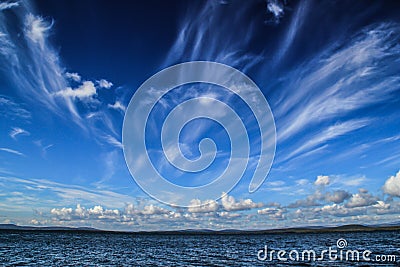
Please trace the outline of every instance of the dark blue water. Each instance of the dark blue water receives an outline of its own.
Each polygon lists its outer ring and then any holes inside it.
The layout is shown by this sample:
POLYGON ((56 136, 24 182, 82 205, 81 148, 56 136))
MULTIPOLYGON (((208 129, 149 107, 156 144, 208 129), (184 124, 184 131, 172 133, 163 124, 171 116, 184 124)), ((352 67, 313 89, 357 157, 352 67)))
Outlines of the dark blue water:
POLYGON ((168 234, 126 234, 104 233, 48 232, 0 231, 0 266, 7 266, 289 266, 400 266, 400 232, 396 231, 355 233, 355 232, 302 234, 224 235, 168 234), (369 250, 373 253, 369 257, 371 261, 362 261, 330 260, 326 257, 323 261, 303 260, 290 260, 286 261, 278 260, 275 252, 272 260, 261 261, 257 259, 257 252, 267 246, 269 250, 286 250, 288 254, 293 249, 300 250, 314 250, 318 253, 330 247, 337 249, 336 245, 338 238, 344 238, 347 242, 347 246, 343 250, 369 250), (395 255, 395 261, 378 262, 374 261, 376 255, 395 255))

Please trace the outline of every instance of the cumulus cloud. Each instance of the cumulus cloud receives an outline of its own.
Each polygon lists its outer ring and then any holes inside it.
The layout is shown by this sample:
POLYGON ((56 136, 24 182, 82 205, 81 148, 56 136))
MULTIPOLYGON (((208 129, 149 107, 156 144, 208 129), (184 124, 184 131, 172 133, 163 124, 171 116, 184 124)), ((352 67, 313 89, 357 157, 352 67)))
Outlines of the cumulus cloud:
POLYGON ((378 200, 376 204, 372 206, 372 207, 376 209, 376 213, 379 214, 386 214, 392 212, 390 209, 391 208, 391 204, 389 203, 385 203, 384 201, 380 200, 378 200))
POLYGON ((12 139, 13 137, 14 141, 18 135, 29 135, 31 134, 27 131, 21 128, 15 127, 13 127, 9 134, 12 139))
POLYGON ((69 208, 55 208, 51 209, 50 214, 54 216, 59 220, 63 220, 67 221, 77 219, 81 220, 82 219, 118 219, 120 216, 120 211, 117 209, 104 209, 102 206, 98 205, 88 209, 84 207, 79 204, 78 203, 75 209, 69 208))
POLYGON ((82 83, 82 85, 75 89, 73 89, 69 87, 63 90, 59 91, 55 93, 56 96, 60 96, 66 98, 71 98, 73 99, 77 98, 80 100, 87 100, 92 98, 97 92, 96 88, 93 83, 94 82, 88 81, 86 81, 82 83))
POLYGON ((266 207, 266 208, 259 210, 256 212, 260 215, 268 215, 269 218, 273 220, 283 220, 286 218, 285 215, 286 209, 285 209, 278 207, 266 207))
POLYGON ((202 212, 212 212, 217 211, 219 207, 218 203, 214 200, 207 200, 203 202, 201 200, 197 199, 194 199, 190 201, 190 204, 187 211, 195 213, 202 212))
POLYGON ((81 76, 77 73, 73 73, 67 72, 66 71, 65 76, 68 78, 76 82, 80 82, 81 80, 81 76))
POLYGON ((129 215, 133 215, 137 213, 137 211, 134 204, 133 203, 130 203, 126 204, 126 205, 124 209, 125 214, 129 215))
POLYGON ((98 81, 97 82, 99 86, 99 87, 107 89, 111 88, 113 85, 114 84, 104 79, 102 79, 98 81))
POLYGON ((330 180, 329 176, 325 176, 319 175, 321 176, 318 176, 316 181, 314 183, 315 185, 320 186, 324 186, 329 185, 330 181, 330 180))
POLYGON ((377 203, 378 198, 369 193, 368 192, 366 189, 359 189, 359 193, 355 194, 353 194, 351 198, 349 200, 345 205, 347 207, 351 208, 360 207, 369 206, 373 205, 377 203))
POLYGON ((245 210, 262 207, 264 205, 261 203, 256 203, 251 200, 252 199, 247 199, 236 201, 234 197, 232 196, 228 196, 227 194, 223 194, 221 201, 223 208, 228 211, 234 211, 245 210))
POLYGON ((71 217, 73 210, 72 208, 64 208, 66 207, 59 209, 55 208, 51 209, 50 213, 58 218, 62 220, 71 220, 72 217, 71 217))
MULTIPOLYGON (((304 199, 300 199, 295 201, 295 202, 288 205, 289 208, 310 207, 316 206, 320 206, 327 202, 332 202, 338 204, 342 203, 346 200, 350 198, 352 194, 344 190, 336 190, 332 192, 324 192, 318 189, 313 193, 309 195, 304 199)), ((322 178, 319 180, 323 180, 322 184, 325 185, 326 179, 327 178, 322 178)), ((327 176, 318 176, 321 177, 329 177, 327 176)))
POLYGON ((344 190, 337 190, 333 192, 332 193, 328 192, 325 197, 325 200, 329 202, 333 202, 337 204, 343 203, 345 200, 349 199, 352 195, 348 192, 344 190))
POLYGON ((324 216, 327 215, 331 215, 337 217, 344 217, 365 214, 367 210, 362 207, 357 207, 351 208, 341 205, 335 204, 331 204, 333 205, 326 205, 321 208, 317 208, 313 211, 318 214, 322 213, 324 216))
POLYGON ((140 213, 144 215, 148 215, 163 214, 168 214, 172 211, 170 211, 161 207, 156 206, 152 204, 151 205, 145 206, 141 212, 140 213))
POLYGON ((400 170, 395 176, 391 176, 390 178, 386 180, 384 185, 383 188, 384 193, 385 193, 392 196, 399 197, 400 197, 400 170))

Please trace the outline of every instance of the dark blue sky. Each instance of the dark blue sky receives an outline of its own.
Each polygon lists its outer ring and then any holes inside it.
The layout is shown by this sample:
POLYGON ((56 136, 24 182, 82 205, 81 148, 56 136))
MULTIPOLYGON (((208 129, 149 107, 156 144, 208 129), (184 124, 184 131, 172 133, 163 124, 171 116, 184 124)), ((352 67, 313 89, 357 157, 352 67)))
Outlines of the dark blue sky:
MULTIPOLYGON (((0 1, 0 221, 23 224, 64 225, 80 225, 120 229, 170 229, 188 226, 202 228, 266 228, 299 225, 394 222, 400 220, 400 122, 399 117, 400 89, 400 3, 396 1, 283 1, 276 0, 234 1, 34 1, 28 2, 0 1), (193 204, 206 204, 200 207, 177 209, 161 204, 144 193, 132 179, 125 162, 122 146, 122 126, 125 112, 131 98, 142 83, 159 71, 174 64, 197 60, 207 60, 232 66, 249 76, 259 87, 270 106, 275 120, 277 143, 274 162, 267 179, 256 193, 248 193, 250 176, 246 174, 236 187, 220 200, 193 199, 193 204)), ((190 126, 205 131, 195 136, 189 128, 182 132, 181 140, 187 140, 186 155, 198 155, 198 141, 208 135, 219 141, 222 153, 218 159, 222 162, 230 147, 218 125, 204 121, 190 126)), ((204 95, 224 100, 239 113, 249 111, 226 92, 215 87, 211 89, 188 88, 172 92, 164 99, 175 102, 204 95)), ((163 116, 153 115, 157 123, 161 124, 163 116)), ((218 170, 226 165, 218 163, 214 168, 218 170)), ((157 162, 158 149, 151 157, 157 162)), ((161 134, 146 137, 151 140, 161 134)), ((257 148, 257 141, 249 141, 257 148)))

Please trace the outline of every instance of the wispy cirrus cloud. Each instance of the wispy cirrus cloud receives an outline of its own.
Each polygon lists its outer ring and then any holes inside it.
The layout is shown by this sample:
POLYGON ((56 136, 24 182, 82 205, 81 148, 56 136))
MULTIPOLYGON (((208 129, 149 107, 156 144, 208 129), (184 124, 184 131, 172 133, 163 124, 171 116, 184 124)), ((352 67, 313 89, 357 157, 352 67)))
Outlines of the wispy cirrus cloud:
MULTIPOLYGON (((306 16, 309 9, 309 1, 305 0, 300 2, 299 3, 291 18, 291 22, 278 46, 277 51, 274 55, 273 64, 278 66, 284 58, 286 54, 290 49, 297 35, 301 28, 306 16)), ((278 1, 280 0, 269 0, 267 6, 270 11, 274 14, 275 18, 275 22, 278 23, 284 12, 283 8, 283 4, 278 1)))
POLYGON ((288 88, 282 94, 276 105, 275 113, 277 120, 279 140, 283 141, 294 136, 308 127, 336 117, 340 118, 353 111, 388 100, 393 92, 399 90, 398 84, 400 77, 394 69, 399 69, 393 58, 400 55, 400 47, 396 45, 398 41, 393 33, 398 31, 398 27, 394 24, 385 23, 368 27, 362 32, 352 38, 344 47, 338 48, 339 44, 335 44, 308 62, 300 66, 287 76, 284 87, 288 88))
POLYGON ((315 149, 319 149, 319 147, 325 145, 327 141, 332 140, 356 130, 366 126, 370 123, 370 120, 364 119, 359 120, 354 120, 346 121, 342 123, 335 124, 326 128, 321 132, 317 133, 313 136, 309 136, 306 140, 301 140, 302 145, 300 145, 294 150, 287 155, 283 160, 289 160, 296 156, 303 155, 308 152, 315 149))
POLYGON ((209 1, 198 7, 194 6, 188 11, 181 24, 178 31, 177 37, 167 56, 163 66, 169 66, 183 61, 196 60, 207 60, 224 63, 236 67, 240 66, 244 70, 253 66, 261 61, 262 57, 255 54, 251 54, 247 48, 254 37, 254 25, 255 21, 247 21, 248 12, 252 5, 240 5, 240 8, 234 8, 235 16, 228 20, 222 19, 220 11, 230 7, 213 1, 209 1), (246 28, 241 27, 244 20, 249 22, 246 28), (231 31, 232 27, 237 30, 231 31), (241 36, 240 40, 235 37, 241 36))
POLYGON ((11 138, 13 138, 15 141, 17 138, 17 136, 22 135, 29 135, 31 134, 27 131, 21 128, 17 127, 13 127, 9 134, 11 138))
POLYGON ((113 136, 111 135, 105 135, 104 138, 108 143, 118 148, 123 148, 122 142, 113 136))
POLYGON ((11 120, 19 120, 28 121, 30 120, 32 116, 30 111, 29 111, 20 104, 16 103, 15 101, 8 97, 0 95, 0 116, 11 120))
MULTIPOLYGON (((347 140, 358 130, 369 127, 375 127, 378 121, 382 124, 379 113, 361 113, 360 110, 370 107, 370 111, 394 101, 393 97, 400 89, 398 85, 400 80, 399 66, 396 60, 400 54, 400 48, 397 44, 399 35, 397 23, 382 23, 368 26, 344 41, 338 40, 299 65, 280 79, 279 86, 282 90, 274 92, 276 99, 272 104, 276 121, 278 146, 275 163, 292 162, 296 165, 303 160, 319 155, 323 156, 340 141, 347 140), (284 151, 278 147, 285 147, 284 151)), ((372 141, 359 139, 356 144, 342 148, 341 154, 327 156, 338 158, 357 153, 365 152, 372 141)), ((376 141, 380 140, 378 135, 376 141)))
POLYGON ((16 7, 20 6, 19 5, 19 2, 15 1, 17 2, 9 1, 4 1, 6 2, 1 2, 0 5, 0 11, 13 8, 16 7))
POLYGON ((9 153, 16 155, 25 157, 25 153, 24 155, 22 152, 12 149, 8 148, 0 147, 0 151, 1 151, 9 153))
MULTIPOLYGON (((371 107, 375 107, 391 100, 394 93, 399 91, 399 83, 400 79, 398 63, 395 59, 399 57, 400 49, 398 45, 399 28, 396 23, 383 22, 369 25, 350 35, 345 31, 340 32, 341 35, 329 42, 288 69, 278 78, 267 78, 267 82, 272 82, 274 88, 266 98, 274 100, 270 102, 277 126, 278 144, 276 162, 280 163, 295 160, 297 164, 307 157, 311 158, 317 155, 322 155, 331 148, 330 143, 347 140, 357 131, 373 125, 378 114, 370 114, 361 118, 359 111, 371 107), (285 147, 284 151, 279 147, 285 147)), ((243 57, 240 51, 246 50, 256 34, 256 28, 252 27, 253 21, 245 17, 250 4, 241 9, 235 18, 230 20, 222 20, 220 15, 227 6, 209 2, 196 11, 197 15, 193 16, 189 9, 188 18, 183 19, 174 44, 168 54, 165 66, 188 60, 211 60, 225 63, 245 71, 256 64, 264 64, 264 69, 251 78, 264 81, 265 75, 282 62, 286 62, 291 49, 297 47, 296 40, 305 26, 309 27, 307 19, 313 4, 311 1, 302 1, 296 5, 294 9, 287 12, 289 24, 282 35, 269 41, 274 44, 272 48, 267 45, 264 51, 258 55, 247 54, 243 57), (246 32, 241 40, 231 40, 230 31, 224 29, 236 24, 236 18, 247 23, 246 32), (208 36, 212 31, 213 37, 208 36), (220 30, 223 34, 217 34, 220 30)), ((279 1, 266 1, 267 11, 279 18, 285 11, 284 4, 279 1)))
POLYGON ((0 178, 0 182, 7 184, 7 188, 2 188, 0 191, 4 193, 4 190, 13 191, 18 191, 29 198, 25 199, 24 205, 21 205, 20 208, 25 208, 25 205, 34 208, 44 207, 51 204, 57 206, 56 203, 63 205, 76 205, 76 200, 89 204, 97 204, 109 207, 124 207, 126 203, 134 203, 136 198, 109 190, 101 190, 77 185, 73 185, 42 179, 26 179, 15 177, 4 177, 4 176, 0 178))
MULTIPOLYGON (((109 104, 107 99, 99 99, 98 90, 111 88, 113 83, 104 79, 90 81, 83 78, 76 72, 67 72, 57 49, 48 38, 53 32, 54 21, 35 14, 32 3, 26 2, 2 2, 2 7, 11 9, 8 13, 0 12, 0 69, 13 85, 14 90, 35 109, 39 106, 43 109, 50 111, 52 115, 60 117, 67 123, 72 122, 78 125, 87 133, 106 131, 116 134, 113 123, 115 115, 111 115, 107 110, 108 104, 117 109, 122 109, 123 105, 109 104), (97 114, 104 119, 95 121, 88 118, 88 114, 97 114), (10 26, 9 20, 15 20, 14 26, 10 26), (18 10, 13 8, 18 5, 18 10)), ((0 97, 0 109, 4 106, 17 108, 9 98, 0 97)), ((23 113, 23 109, 19 108, 20 116, 28 117, 28 112, 23 113)))

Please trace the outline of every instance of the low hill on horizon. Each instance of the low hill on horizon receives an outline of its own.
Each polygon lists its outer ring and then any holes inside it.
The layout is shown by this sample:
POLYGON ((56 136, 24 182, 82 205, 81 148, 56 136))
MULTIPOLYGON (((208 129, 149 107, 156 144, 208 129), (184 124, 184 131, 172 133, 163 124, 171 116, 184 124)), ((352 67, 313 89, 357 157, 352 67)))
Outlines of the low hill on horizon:
POLYGON ((113 233, 152 234, 196 234, 263 234, 286 233, 309 233, 332 232, 359 232, 382 231, 395 231, 400 230, 400 224, 396 224, 377 225, 362 225, 354 224, 337 226, 331 227, 319 226, 299 227, 287 228, 258 230, 223 229, 225 230, 199 229, 169 230, 163 231, 117 231, 103 230, 90 227, 71 227, 49 226, 21 226, 13 224, 0 224, 0 230, 11 231, 60 231, 83 232, 96 232, 113 233))

